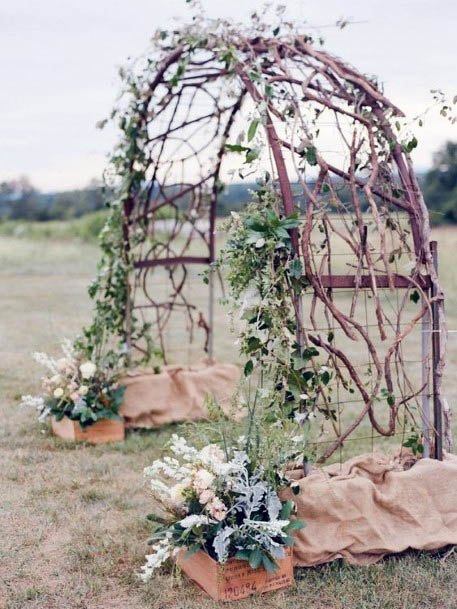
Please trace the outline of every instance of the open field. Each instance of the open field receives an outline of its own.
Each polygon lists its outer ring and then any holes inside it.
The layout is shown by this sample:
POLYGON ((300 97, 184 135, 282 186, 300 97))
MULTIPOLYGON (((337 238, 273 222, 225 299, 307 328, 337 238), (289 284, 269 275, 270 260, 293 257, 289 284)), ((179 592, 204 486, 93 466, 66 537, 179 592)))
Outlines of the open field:
MULTIPOLYGON (((178 574, 173 579, 165 572, 147 584, 139 583, 135 575, 143 561, 147 531, 144 518, 149 510, 147 493, 142 485, 142 471, 159 453, 176 426, 152 432, 130 432, 124 444, 103 447, 69 446, 50 435, 49 427, 38 424, 34 413, 18 407, 19 395, 37 391, 40 371, 29 355, 35 350, 56 352, 61 337, 75 335, 90 318, 90 303, 85 289, 95 271, 99 250, 91 243, 67 238, 66 234, 57 239, 51 233, 34 238, 6 235, 0 236, 0 414, 3 424, 0 429, 0 608, 5 609, 184 609, 209 609, 217 606, 178 574)), ((457 555, 434 556, 409 553, 400 557, 392 557, 372 567, 352 567, 337 563, 324 567, 297 571, 297 586, 290 592, 281 592, 232 604, 240 609, 259 607, 266 609, 455 609, 457 605, 457 555)), ((447 297, 447 314, 449 329, 457 331, 457 273, 454 259, 457 248, 457 229, 441 228, 436 230, 440 251, 440 273, 447 297)), ((457 333, 451 333, 445 386, 451 407, 457 402, 457 333)), ((223 312, 219 310, 216 354, 227 361, 235 361, 236 351, 223 312)))

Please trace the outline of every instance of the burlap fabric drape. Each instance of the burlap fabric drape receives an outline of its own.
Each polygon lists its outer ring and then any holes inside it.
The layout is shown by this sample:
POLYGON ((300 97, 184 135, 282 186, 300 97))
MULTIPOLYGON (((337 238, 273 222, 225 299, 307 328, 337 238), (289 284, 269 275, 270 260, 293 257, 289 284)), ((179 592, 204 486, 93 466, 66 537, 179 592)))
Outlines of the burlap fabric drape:
POLYGON ((314 471, 307 477, 297 480, 301 490, 298 496, 290 494, 297 504, 298 517, 306 522, 306 528, 297 532, 294 550, 295 564, 299 566, 313 566, 341 558, 355 564, 371 564, 381 559, 384 555, 401 552, 410 548, 418 550, 436 550, 450 544, 457 544, 457 456, 447 455, 443 462, 423 458, 405 470, 404 460, 369 453, 352 459, 341 465, 337 464, 314 471))
POLYGON ((121 412, 125 420, 126 427, 153 428, 169 423, 202 419, 208 416, 205 402, 208 396, 214 396, 217 400, 222 409, 228 409, 237 386, 240 372, 236 366, 229 364, 215 364, 210 366, 202 365, 189 367, 171 366, 163 368, 159 374, 155 374, 150 370, 140 370, 132 372, 122 379, 121 383, 126 386, 126 390, 121 412))

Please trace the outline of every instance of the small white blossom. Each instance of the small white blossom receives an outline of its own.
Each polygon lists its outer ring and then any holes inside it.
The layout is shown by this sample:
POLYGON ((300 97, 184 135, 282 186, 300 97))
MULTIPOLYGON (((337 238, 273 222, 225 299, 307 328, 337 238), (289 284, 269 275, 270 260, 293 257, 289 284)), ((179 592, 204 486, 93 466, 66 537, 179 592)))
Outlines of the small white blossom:
POLYGON ((63 388, 59 387, 55 389, 53 393, 53 396, 57 399, 61 398, 63 396, 64 392, 63 388))
POLYGON ((53 374, 57 374, 58 370, 57 369, 57 365, 54 359, 44 353, 40 352, 35 352, 32 356, 35 361, 41 365, 46 368, 53 374))
POLYGON ((294 416, 294 421, 301 425, 308 419, 308 413, 298 412, 296 412, 294 416))
POLYGON ((223 463, 225 460, 225 455, 221 448, 215 444, 211 444, 206 446, 200 451, 199 456, 202 464, 206 466, 210 467, 214 464, 219 463, 223 463))
POLYGON ((260 238, 256 241, 255 246, 258 249, 263 248, 266 242, 264 238, 260 238))
POLYGON ((199 469, 195 474, 193 481, 193 484, 196 489, 201 491, 210 488, 214 481, 214 474, 207 470, 203 469, 199 469))
POLYGON ((173 548, 169 537, 167 537, 152 546, 153 553, 146 556, 146 564, 141 567, 142 572, 139 576, 142 581, 145 582, 149 580, 155 570, 159 568, 173 553, 173 548))
POLYGON ((96 369, 96 365, 92 362, 89 361, 82 363, 79 368, 81 375, 83 379, 91 379, 95 375, 96 369))
POLYGON ((187 516, 178 522, 179 525, 185 529, 189 529, 198 526, 206 525, 210 523, 208 516, 196 514, 191 515, 187 516))
POLYGON ((56 363, 58 371, 63 373, 70 364, 69 360, 66 358, 60 358, 56 363))

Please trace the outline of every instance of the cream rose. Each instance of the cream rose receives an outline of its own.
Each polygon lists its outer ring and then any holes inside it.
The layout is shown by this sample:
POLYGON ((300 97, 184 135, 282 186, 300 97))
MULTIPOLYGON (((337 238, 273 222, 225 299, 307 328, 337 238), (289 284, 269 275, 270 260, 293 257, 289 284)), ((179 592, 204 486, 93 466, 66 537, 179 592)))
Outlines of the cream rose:
POLYGON ((60 387, 59 387, 55 389, 53 393, 53 396, 57 399, 62 397, 64 393, 64 390, 60 387))
POLYGON ((207 470, 203 469, 198 469, 194 477, 194 486, 197 491, 202 491, 209 488, 212 484, 214 480, 214 475, 207 470))
POLYGON ((208 511, 211 517, 218 521, 223 520, 227 514, 227 510, 226 506, 219 498, 215 497, 208 506, 208 511))
POLYGON ((87 385, 81 385, 79 389, 78 390, 79 395, 83 396, 87 395, 89 389, 87 385))
POLYGON ((205 505, 207 504, 215 498, 215 492, 210 489, 206 489, 201 492, 199 496, 199 500, 200 504, 205 505))
POLYGON ((181 504, 184 500, 184 496, 183 493, 187 487, 186 485, 182 483, 177 483, 179 484, 176 484, 170 488, 170 497, 172 502, 177 505, 181 504))
POLYGON ((96 369, 97 369, 95 364, 89 361, 80 365, 79 369, 83 378, 86 379, 90 379, 95 375, 96 369))

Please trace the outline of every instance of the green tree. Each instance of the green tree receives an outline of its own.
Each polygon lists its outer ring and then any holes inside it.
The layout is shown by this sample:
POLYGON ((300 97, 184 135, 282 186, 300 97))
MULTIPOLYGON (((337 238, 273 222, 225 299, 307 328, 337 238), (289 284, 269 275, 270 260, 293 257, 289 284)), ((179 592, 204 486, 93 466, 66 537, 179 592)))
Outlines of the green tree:
POLYGON ((457 223, 457 142, 448 141, 434 156, 432 168, 425 174, 423 185, 423 189, 425 200, 431 212, 431 219, 433 223, 457 223))

